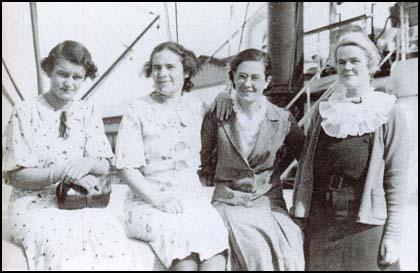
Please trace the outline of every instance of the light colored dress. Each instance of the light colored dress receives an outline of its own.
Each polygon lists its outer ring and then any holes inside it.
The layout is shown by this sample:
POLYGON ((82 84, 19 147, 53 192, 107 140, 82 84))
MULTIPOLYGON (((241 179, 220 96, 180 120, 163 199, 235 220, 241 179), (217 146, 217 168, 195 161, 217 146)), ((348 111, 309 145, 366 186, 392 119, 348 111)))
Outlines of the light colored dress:
POLYGON ((116 168, 139 168, 149 183, 155 185, 161 195, 173 196, 182 202, 183 214, 176 214, 166 213, 153 207, 130 191, 127 197, 125 211, 128 236, 149 242, 156 254, 166 267, 170 267, 173 260, 186 258, 193 252, 198 254, 201 261, 208 259, 228 248, 228 233, 221 218, 215 209, 210 204, 211 200, 210 195, 205 193, 197 175, 197 171, 200 161, 199 157, 200 145, 200 131, 204 109, 203 103, 197 98, 190 94, 184 94, 176 107, 171 107, 160 101, 158 94, 154 92, 150 95, 137 100, 131 104, 121 123, 116 146, 116 168))
MULTIPOLYGON (((40 190, 26 190, 14 188, 11 195, 9 207, 9 221, 13 240, 23 248, 27 261, 29 270, 96 270, 131 269, 133 262, 128 250, 128 242, 122 225, 112 216, 101 209, 61 210, 57 207, 55 192, 56 185, 52 185, 40 190)), ((55 111, 45 100, 40 96, 21 103, 15 106, 3 138, 3 174, 7 181, 7 172, 23 167, 32 168, 50 168, 57 162, 64 162, 69 160, 86 156, 109 159, 113 157, 110 145, 105 135, 101 118, 96 108, 84 102, 75 102, 67 109, 68 119, 69 135, 67 139, 59 137, 59 128, 61 111, 55 111)))

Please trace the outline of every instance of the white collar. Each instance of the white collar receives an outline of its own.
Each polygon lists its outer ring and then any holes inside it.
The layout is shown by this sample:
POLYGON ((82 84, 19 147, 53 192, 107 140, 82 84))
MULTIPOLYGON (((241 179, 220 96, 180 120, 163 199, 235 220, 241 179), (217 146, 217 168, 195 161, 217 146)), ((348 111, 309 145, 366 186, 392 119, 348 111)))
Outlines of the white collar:
POLYGON ((345 90, 339 89, 334 92, 327 101, 320 102, 319 107, 319 112, 322 118, 321 125, 327 135, 338 138, 345 138, 348 136, 360 136, 364 134, 373 132, 382 125, 388 121, 389 114, 396 100, 395 96, 373 90, 373 88, 361 97, 361 103, 352 103, 350 99, 346 98, 345 94, 345 90))

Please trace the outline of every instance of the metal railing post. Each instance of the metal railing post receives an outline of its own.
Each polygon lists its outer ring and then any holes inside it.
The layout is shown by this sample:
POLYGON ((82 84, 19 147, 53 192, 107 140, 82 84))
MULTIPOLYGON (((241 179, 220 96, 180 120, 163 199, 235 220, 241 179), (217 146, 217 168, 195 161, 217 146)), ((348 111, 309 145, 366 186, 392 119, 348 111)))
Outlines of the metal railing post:
POLYGON ((43 82, 41 73, 40 54, 39 40, 38 21, 36 3, 37 2, 30 2, 30 9, 32 28, 33 39, 36 67, 37 77, 38 93, 39 95, 43 93, 43 82))
POLYGON ((311 103, 310 94, 311 90, 309 85, 306 89, 306 99, 307 97, 306 106, 306 114, 309 115, 309 119, 308 117, 305 126, 305 132, 306 134, 309 127, 310 118, 311 114, 311 103))

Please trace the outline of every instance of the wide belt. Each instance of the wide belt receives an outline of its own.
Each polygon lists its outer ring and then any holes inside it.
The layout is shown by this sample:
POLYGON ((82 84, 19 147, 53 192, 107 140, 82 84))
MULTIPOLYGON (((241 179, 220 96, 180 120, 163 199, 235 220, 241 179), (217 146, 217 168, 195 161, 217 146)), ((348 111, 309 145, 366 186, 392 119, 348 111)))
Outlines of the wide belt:
POLYGON ((358 205, 361 197, 359 193, 358 188, 362 185, 357 181, 353 181, 346 179, 342 176, 338 175, 331 175, 329 178, 327 191, 325 192, 326 204, 327 208, 335 217, 340 218, 345 218, 358 212, 358 205))

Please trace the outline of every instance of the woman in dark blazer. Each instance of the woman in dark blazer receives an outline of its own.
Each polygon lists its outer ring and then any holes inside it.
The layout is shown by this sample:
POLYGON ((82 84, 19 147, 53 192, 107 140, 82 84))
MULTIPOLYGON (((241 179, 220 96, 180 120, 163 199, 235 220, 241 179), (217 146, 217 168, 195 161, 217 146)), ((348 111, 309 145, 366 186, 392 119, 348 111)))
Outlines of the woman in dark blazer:
POLYGON ((282 189, 279 179, 278 168, 280 151, 285 144, 298 156, 305 137, 290 113, 270 103, 262 93, 271 80, 271 62, 267 53, 254 49, 248 49, 238 54, 232 62, 230 75, 235 91, 232 95, 234 113, 226 120, 220 122, 211 110, 205 116, 202 127, 201 169, 199 173, 203 183, 215 185, 213 204, 222 216, 229 231, 232 269, 253 270, 303 270, 304 266, 302 233, 289 217, 282 194, 282 189))

